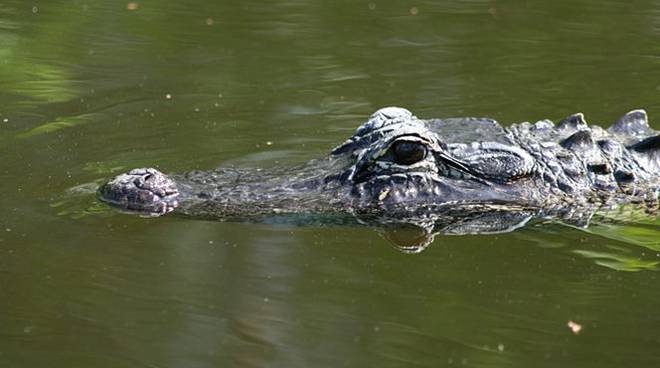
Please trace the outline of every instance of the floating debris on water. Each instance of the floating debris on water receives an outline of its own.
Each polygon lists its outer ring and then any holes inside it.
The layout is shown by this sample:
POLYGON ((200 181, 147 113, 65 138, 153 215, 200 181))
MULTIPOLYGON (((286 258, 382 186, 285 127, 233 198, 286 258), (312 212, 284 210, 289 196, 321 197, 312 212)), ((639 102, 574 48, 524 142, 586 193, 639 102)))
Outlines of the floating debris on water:
POLYGON ((583 327, 582 325, 570 320, 569 320, 567 324, 567 325, 572 332, 576 335, 580 333, 583 327))

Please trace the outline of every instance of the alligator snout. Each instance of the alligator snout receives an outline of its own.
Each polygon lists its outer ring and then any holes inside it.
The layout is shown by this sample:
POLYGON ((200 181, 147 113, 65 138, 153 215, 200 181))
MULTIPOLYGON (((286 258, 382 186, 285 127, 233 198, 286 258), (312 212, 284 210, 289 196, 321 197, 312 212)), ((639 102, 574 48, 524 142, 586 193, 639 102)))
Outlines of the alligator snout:
POLYGON ((179 194, 176 183, 166 175, 155 169, 151 168, 134 169, 127 173, 119 175, 99 188, 98 193, 101 200, 123 209, 144 212, 154 216, 162 215, 172 211, 178 204, 177 198, 179 194))

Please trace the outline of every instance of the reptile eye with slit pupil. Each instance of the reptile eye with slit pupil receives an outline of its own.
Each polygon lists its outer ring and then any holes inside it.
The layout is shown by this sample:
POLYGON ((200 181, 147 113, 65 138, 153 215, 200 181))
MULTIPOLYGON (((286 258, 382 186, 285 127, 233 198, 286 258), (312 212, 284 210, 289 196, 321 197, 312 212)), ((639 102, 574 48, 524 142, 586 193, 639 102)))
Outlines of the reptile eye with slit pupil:
POLYGON ((422 160, 426 157, 427 151, 427 147, 423 144, 418 142, 404 141, 400 141, 394 143, 391 149, 393 154, 394 161, 398 164, 405 165, 411 165, 416 163, 422 160))

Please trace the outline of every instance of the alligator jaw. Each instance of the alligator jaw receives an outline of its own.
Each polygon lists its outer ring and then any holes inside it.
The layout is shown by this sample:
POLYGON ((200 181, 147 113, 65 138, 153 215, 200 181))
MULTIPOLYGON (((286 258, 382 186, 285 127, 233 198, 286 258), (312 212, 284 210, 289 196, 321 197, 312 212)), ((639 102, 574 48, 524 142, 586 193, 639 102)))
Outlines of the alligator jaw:
POLYGON ((138 211, 147 215, 154 216, 159 216, 170 212, 178 206, 179 191, 175 182, 167 176, 157 170, 150 168, 139 168, 131 171, 125 174, 121 174, 99 188, 98 193, 99 198, 103 201, 120 208, 133 211, 138 211))

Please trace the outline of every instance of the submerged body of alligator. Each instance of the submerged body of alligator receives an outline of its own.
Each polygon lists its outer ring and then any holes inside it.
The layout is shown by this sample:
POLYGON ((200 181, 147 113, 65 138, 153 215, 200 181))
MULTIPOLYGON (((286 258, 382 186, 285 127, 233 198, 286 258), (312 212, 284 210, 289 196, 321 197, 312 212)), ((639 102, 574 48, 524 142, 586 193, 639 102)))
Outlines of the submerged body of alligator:
POLYGON ((660 185, 660 135, 649 126, 644 110, 630 111, 607 129, 585 123, 583 114, 572 115, 555 125, 550 120, 515 124, 505 129, 492 119, 462 118, 421 120, 402 108, 389 107, 377 111, 346 142, 335 148, 329 156, 294 169, 250 170, 222 168, 213 171, 166 175, 154 169, 136 169, 115 178, 99 189, 100 199, 115 206, 152 215, 174 212, 189 216, 207 218, 243 218, 272 214, 349 214, 381 223, 421 223, 431 232, 465 233, 506 231, 525 223, 530 216, 561 217, 585 226, 596 209, 605 205, 638 202, 657 208, 660 185))

